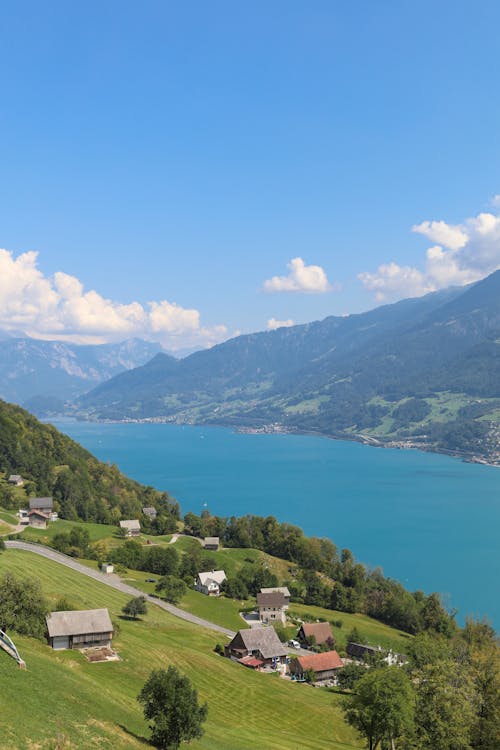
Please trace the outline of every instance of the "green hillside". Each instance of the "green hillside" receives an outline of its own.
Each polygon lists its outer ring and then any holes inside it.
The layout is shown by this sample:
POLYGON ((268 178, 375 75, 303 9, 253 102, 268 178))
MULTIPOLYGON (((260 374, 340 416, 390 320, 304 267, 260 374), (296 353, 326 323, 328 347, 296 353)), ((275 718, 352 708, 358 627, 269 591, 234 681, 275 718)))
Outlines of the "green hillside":
POLYGON ((178 505, 166 494, 142 485, 122 474, 117 467, 99 461, 81 446, 48 424, 43 424, 25 410, 0 400, 0 472, 4 476, 14 473, 22 475, 25 481, 24 488, 9 489, 4 483, 0 483, 0 504, 13 510, 26 503, 27 496, 53 496, 56 502, 56 509, 64 519, 79 519, 101 523, 116 524, 119 519, 140 517, 144 506, 156 506, 165 521, 165 525, 175 529, 175 521, 178 516, 178 505))
POLYGON ((344 723, 339 708, 339 697, 329 692, 289 683, 273 676, 255 673, 216 655, 212 650, 220 637, 169 615, 153 606, 142 621, 134 622, 117 619, 127 597, 55 563, 25 552, 10 550, 0 554, 0 573, 6 570, 40 579, 45 593, 53 601, 65 594, 77 608, 109 607, 114 622, 119 622, 120 632, 114 642, 122 661, 108 664, 89 664, 76 652, 53 652, 46 644, 24 637, 17 637, 16 642, 28 668, 24 672, 4 653, 0 651, 0 688, 2 699, 0 722, 3 750, 35 749, 39 750, 96 748, 114 750, 143 747, 148 731, 135 697, 152 669, 173 664, 190 678, 209 707, 205 736, 191 747, 224 750, 267 748, 275 750, 310 749, 348 750, 361 746, 352 730, 344 723))

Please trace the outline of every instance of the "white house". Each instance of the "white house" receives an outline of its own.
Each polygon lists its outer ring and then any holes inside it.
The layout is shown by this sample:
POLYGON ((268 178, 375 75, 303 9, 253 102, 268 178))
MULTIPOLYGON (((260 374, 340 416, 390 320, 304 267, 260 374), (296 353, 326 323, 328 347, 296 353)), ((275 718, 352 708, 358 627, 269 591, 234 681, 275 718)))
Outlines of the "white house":
POLYGON ((220 586, 226 578, 226 573, 222 570, 212 571, 198 573, 195 583, 195 589, 204 594, 210 596, 219 596, 220 592, 220 586))
POLYGON ((112 574, 114 571, 114 565, 110 563, 102 563, 101 566, 101 572, 105 574, 112 574))
POLYGON ((139 520, 136 519, 132 520, 126 520, 120 521, 120 528, 126 530, 126 534, 128 537, 135 536, 139 536, 141 532, 140 524, 139 520))

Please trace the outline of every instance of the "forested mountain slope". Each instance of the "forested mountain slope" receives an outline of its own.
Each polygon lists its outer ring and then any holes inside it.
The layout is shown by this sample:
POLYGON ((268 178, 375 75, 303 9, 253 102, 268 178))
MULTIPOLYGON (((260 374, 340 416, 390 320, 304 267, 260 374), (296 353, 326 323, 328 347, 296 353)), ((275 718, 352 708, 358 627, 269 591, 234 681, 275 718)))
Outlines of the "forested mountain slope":
POLYGON ((315 431, 338 436, 368 435, 379 440, 404 441, 438 449, 480 455, 495 461, 498 443, 497 427, 500 411, 500 270, 475 285, 452 289, 382 307, 363 314, 328 318, 319 322, 239 337, 179 361, 160 353, 146 366, 118 375, 79 399, 77 409, 96 418, 127 419, 157 418, 186 422, 232 424, 248 428, 267 428, 315 431))
MULTIPOLYGON (((139 518, 144 506, 156 506, 161 516, 172 518, 178 517, 178 505, 166 494, 142 485, 122 474, 117 467, 102 463, 78 444, 48 424, 43 424, 20 407, 0 401, 0 472, 7 476, 18 473, 25 481, 24 489, 29 496, 53 496, 60 515, 65 518, 116 524, 121 518, 139 518)), ((19 491, 15 493, 3 483, 0 487, 0 505, 15 508, 19 506, 19 491)))

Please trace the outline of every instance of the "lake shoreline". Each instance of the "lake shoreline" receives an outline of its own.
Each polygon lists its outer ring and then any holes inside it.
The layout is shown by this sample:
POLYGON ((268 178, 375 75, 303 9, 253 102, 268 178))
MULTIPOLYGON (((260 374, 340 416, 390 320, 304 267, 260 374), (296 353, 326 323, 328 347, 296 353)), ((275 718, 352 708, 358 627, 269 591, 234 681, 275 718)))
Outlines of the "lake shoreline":
MULTIPOLYGON (((270 434, 299 435, 325 438, 336 441, 354 442, 376 448, 399 450, 412 450, 455 458, 465 463, 471 463, 500 469, 500 458, 493 461, 481 455, 466 451, 438 449, 429 444, 407 439, 399 440, 386 440, 361 433, 354 433, 350 436, 343 434, 339 435, 320 431, 304 430, 291 427, 287 427, 277 423, 258 426, 238 426, 228 422, 191 422, 177 421, 167 417, 155 417, 116 419, 109 419, 85 418, 76 416, 76 417, 62 417, 71 421, 101 424, 172 424, 180 426, 215 427, 229 429, 241 434, 270 434)), ((57 416, 56 421, 62 418, 57 416)), ((49 417, 46 421, 50 421, 49 417)))

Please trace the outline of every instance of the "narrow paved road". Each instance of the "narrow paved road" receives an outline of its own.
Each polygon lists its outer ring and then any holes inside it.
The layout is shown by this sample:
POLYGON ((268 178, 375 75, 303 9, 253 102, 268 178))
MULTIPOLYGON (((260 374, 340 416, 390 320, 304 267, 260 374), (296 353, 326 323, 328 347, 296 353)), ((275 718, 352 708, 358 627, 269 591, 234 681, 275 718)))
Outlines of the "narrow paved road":
POLYGON ((144 596, 147 601, 163 609, 173 615, 186 621, 231 637, 235 635, 233 631, 194 615, 155 597, 146 594, 142 591, 122 582, 117 575, 110 576, 82 565, 74 559, 45 546, 19 541, 5 541, 5 547, 11 549, 21 549, 41 556, 66 566, 101 583, 133 597, 144 596))

